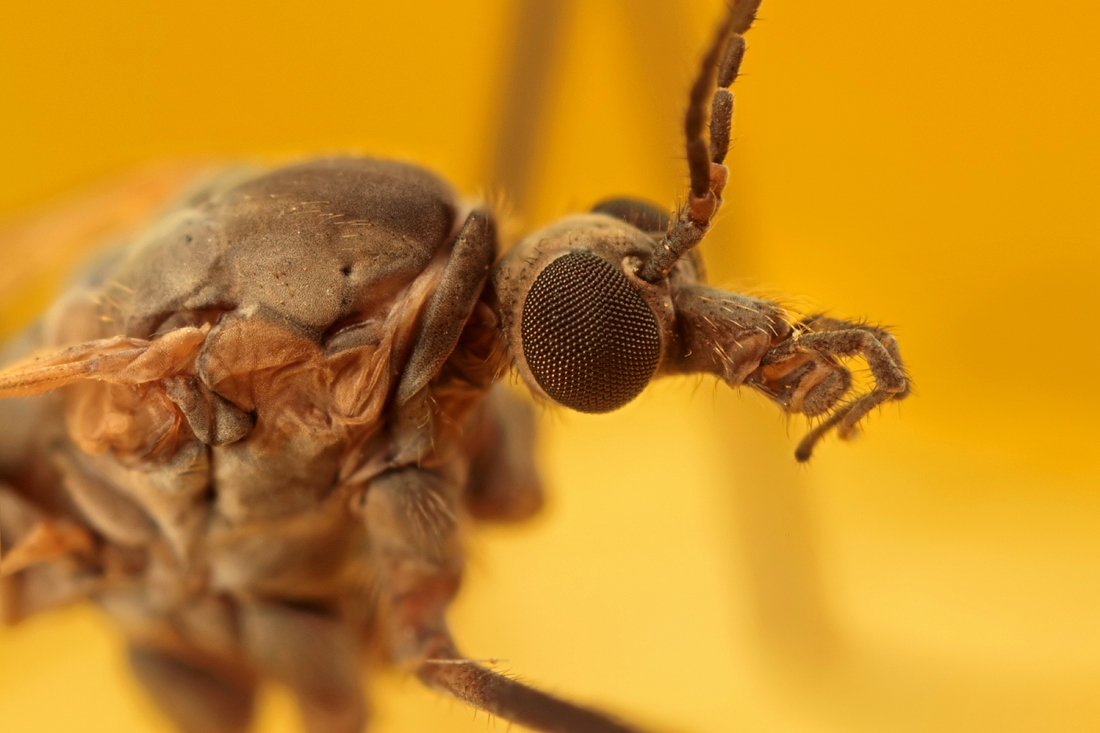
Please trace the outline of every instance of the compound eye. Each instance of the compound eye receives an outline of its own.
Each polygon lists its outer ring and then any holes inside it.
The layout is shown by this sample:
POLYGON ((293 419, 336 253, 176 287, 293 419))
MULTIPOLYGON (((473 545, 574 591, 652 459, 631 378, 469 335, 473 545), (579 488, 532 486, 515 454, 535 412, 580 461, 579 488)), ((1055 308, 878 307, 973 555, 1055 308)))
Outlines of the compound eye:
POLYGON ((540 387, 555 401, 577 411, 591 413, 608 412, 629 403, 644 389, 655 372, 660 356, 659 324, 653 311, 623 273, 606 260, 587 252, 572 252, 550 262, 533 282, 524 303, 521 325, 522 348, 528 367, 540 387))

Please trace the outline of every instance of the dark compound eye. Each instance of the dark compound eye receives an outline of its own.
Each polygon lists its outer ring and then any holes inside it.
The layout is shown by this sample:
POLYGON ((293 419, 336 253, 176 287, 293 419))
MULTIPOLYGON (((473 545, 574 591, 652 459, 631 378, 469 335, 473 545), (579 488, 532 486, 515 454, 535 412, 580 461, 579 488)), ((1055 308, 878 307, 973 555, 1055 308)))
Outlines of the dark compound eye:
POLYGON ((528 293, 524 305, 521 326, 522 349, 529 368, 541 388, 556 402, 580 412, 600 413, 617 409, 634 399, 647 385, 657 367, 660 353, 659 326, 652 310, 622 272, 604 259, 588 252, 572 252, 554 260, 539 274, 528 293))

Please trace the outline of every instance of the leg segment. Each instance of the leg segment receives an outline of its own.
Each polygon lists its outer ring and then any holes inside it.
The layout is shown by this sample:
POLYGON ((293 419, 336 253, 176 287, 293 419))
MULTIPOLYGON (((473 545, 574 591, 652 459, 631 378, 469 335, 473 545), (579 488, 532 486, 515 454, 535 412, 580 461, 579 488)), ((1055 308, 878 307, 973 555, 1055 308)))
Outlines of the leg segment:
POLYGON ((435 654, 419 666, 418 676, 428 686, 452 696, 466 704, 512 722, 546 733, 639 733, 638 729, 626 725, 602 714, 568 703, 489 670, 463 658, 455 649, 448 636, 442 635, 436 641, 435 654))
POLYGON ((131 646, 129 653, 129 660, 135 675, 168 718, 184 733, 240 733, 248 729, 252 716, 256 681, 246 674, 228 675, 210 666, 161 650, 149 647, 131 646))
POLYGON ((555 67, 560 61, 562 49, 568 41, 566 34, 572 3, 568 0, 527 0, 516 4, 517 14, 511 40, 510 58, 505 59, 504 68, 510 70, 500 97, 503 101, 497 123, 497 133, 489 138, 496 141, 486 162, 483 180, 491 181, 505 192, 519 214, 529 216, 534 186, 533 173, 540 142, 545 135, 555 67))
POLYGON ((904 399, 909 393, 909 382, 895 337, 883 329, 819 316, 798 324, 792 336, 771 348, 760 361, 760 368, 748 381, 792 412, 800 412, 812 417, 834 411, 802 440, 795 454, 799 461, 808 460, 816 443, 834 428, 842 439, 850 439, 860 420, 876 407, 887 401, 904 399), (872 390, 833 410, 837 402, 851 387, 851 375, 836 359, 857 356, 866 360, 875 384, 872 390))
POLYGON ((470 213, 458 235, 442 278, 427 304, 420 328, 406 364, 397 391, 397 404, 405 403, 437 374, 456 346, 481 294, 496 254, 496 227, 492 218, 486 211, 476 210, 470 213))
POLYGON ((52 516, 0 480, 0 623, 12 624, 37 612, 76 601, 85 597, 100 585, 98 545, 91 533, 81 525, 63 517, 52 516))
POLYGON ((429 450, 434 438, 432 429, 433 417, 432 399, 425 387, 438 375, 455 352, 463 350, 459 343, 469 323, 479 320, 475 312, 496 253, 496 228, 492 217, 486 211, 476 210, 470 213, 457 236, 441 279, 426 305, 414 343, 402 371, 402 376, 396 392, 395 462, 399 464, 418 463, 429 450))
POLYGON ((397 662, 415 670, 424 683, 487 712, 547 733, 630 733, 634 731, 606 717, 559 700, 465 660, 455 649, 445 622, 445 611, 458 587, 461 568, 453 510, 458 494, 439 473, 411 466, 386 473, 370 483, 360 504, 379 572, 382 612, 391 653, 397 662))
POLYGON ((467 431, 469 454, 473 456, 464 502, 471 514, 479 520, 512 522, 525 519, 535 514, 544 504, 541 484, 534 461, 535 418, 530 405, 508 391, 504 384, 492 387, 481 406, 473 424, 467 431))
POLYGON ((760 364, 763 357, 774 344, 782 342, 790 333, 785 311, 773 303, 700 285, 692 284, 674 287, 672 295, 677 318, 676 343, 661 367, 661 374, 709 373, 719 377, 732 387, 740 385, 760 364))
POLYGON ((416 663, 424 658, 426 641, 445 628, 445 611, 458 589, 461 570, 461 555, 457 533, 457 490, 438 473, 416 467, 407 467, 383 474, 369 483, 360 505, 378 575, 382 616, 390 652, 398 664, 416 663))
POLYGON ((360 733, 365 723, 366 712, 361 686, 357 641, 347 627, 338 620, 323 613, 273 603, 265 604, 256 603, 242 606, 240 619, 242 638, 247 656, 259 669, 290 687, 298 699, 306 729, 311 733, 360 733))

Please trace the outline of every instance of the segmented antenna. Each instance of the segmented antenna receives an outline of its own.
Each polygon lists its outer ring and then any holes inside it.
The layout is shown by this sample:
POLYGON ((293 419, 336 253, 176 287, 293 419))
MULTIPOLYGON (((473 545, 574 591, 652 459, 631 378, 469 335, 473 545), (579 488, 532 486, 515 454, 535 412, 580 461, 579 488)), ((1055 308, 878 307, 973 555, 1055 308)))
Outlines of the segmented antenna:
POLYGON ((640 268, 638 275, 648 282, 654 282, 665 276, 676 261, 703 238, 721 202, 721 194, 728 177, 724 161, 729 148, 734 101, 733 94, 728 88, 737 77, 745 49, 744 33, 751 27, 761 0, 737 0, 704 57, 700 71, 692 87, 684 123, 687 155, 691 185, 687 200, 653 255, 640 268), (706 102, 707 94, 716 81, 717 85, 710 102, 710 144, 702 137, 707 109, 706 102))

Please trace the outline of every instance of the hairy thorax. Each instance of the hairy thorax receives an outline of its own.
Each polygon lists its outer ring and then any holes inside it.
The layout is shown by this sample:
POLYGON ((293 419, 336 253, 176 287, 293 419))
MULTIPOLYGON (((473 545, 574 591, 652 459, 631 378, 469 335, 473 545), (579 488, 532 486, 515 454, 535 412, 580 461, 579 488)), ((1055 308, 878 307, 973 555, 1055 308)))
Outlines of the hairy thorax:
MULTIPOLYGON (((447 254, 441 249, 454 235, 455 205, 448 189, 429 173, 396 163, 350 159, 313 162, 230 185, 215 183, 194 194, 123 257, 100 266, 45 318, 37 345, 56 352, 48 366, 60 372, 95 369, 98 378, 67 384, 42 400, 38 420, 62 412, 67 431, 39 431, 33 448, 55 472, 52 502, 85 519, 112 547, 103 561, 117 566, 103 576, 98 601, 133 630, 154 633, 162 621, 188 615, 221 595, 338 605, 346 598, 368 599, 362 588, 370 582, 364 525, 349 509, 357 491, 398 453, 387 410, 426 302, 438 285, 447 254), (246 228, 237 223, 258 220, 266 226, 246 228)), ((436 451, 446 447, 446 434, 424 442, 436 451)))

